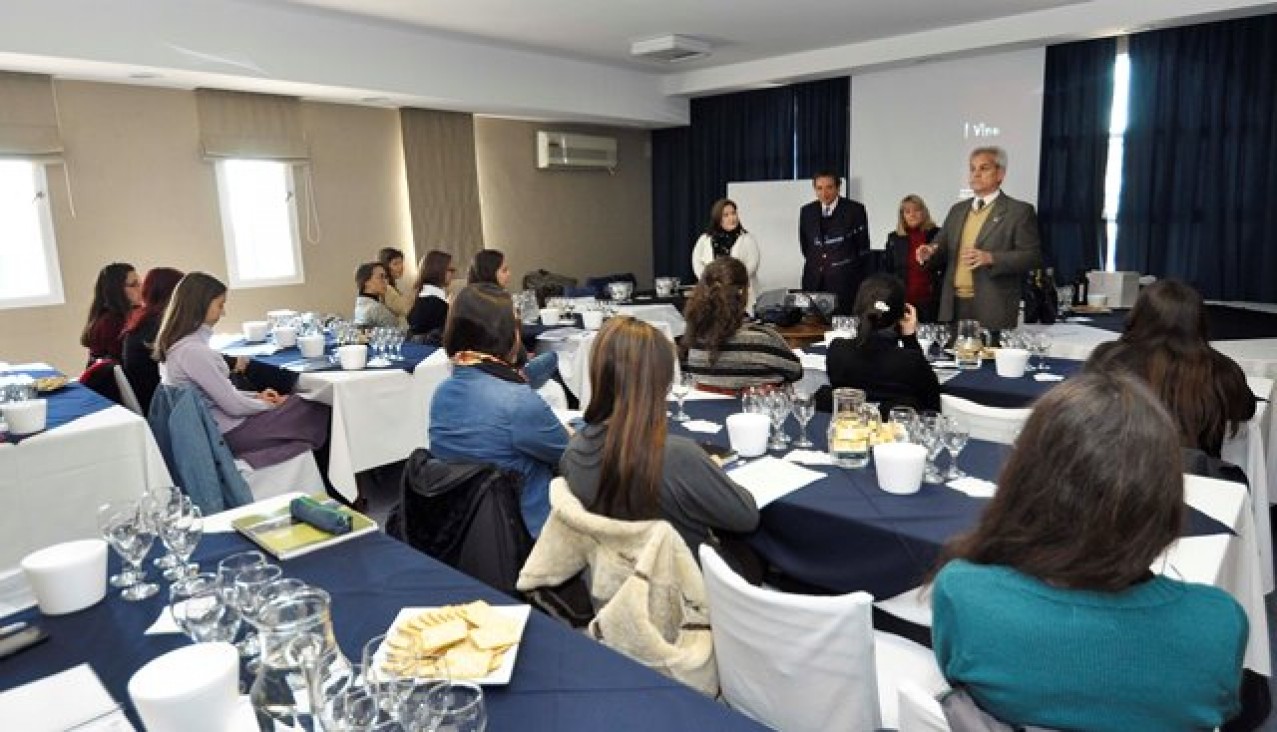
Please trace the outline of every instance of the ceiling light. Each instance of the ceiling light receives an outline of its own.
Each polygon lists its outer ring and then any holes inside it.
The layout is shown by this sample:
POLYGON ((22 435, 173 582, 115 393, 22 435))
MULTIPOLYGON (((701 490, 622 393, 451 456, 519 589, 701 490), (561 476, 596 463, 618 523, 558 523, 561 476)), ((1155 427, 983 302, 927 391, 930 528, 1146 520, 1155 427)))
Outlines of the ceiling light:
POLYGON ((661 36, 633 42, 631 46, 631 56, 668 63, 676 63, 705 57, 711 54, 711 44, 704 40, 688 36, 667 34, 661 36))

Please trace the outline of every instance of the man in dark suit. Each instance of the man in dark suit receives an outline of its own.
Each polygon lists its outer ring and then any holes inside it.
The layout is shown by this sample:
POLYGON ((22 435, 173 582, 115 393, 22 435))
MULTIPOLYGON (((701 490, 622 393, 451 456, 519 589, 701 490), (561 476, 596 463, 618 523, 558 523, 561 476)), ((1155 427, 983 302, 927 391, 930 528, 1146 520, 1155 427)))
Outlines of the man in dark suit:
POLYGON ((862 204, 839 195, 841 178, 831 171, 822 171, 813 176, 813 187, 818 199, 800 209, 800 247, 805 260, 801 282, 803 290, 831 292, 838 296, 836 314, 850 314, 857 290, 864 276, 863 263, 870 246, 866 210, 862 204))
POLYGON ((969 184, 974 194, 972 200, 959 202, 952 207, 933 243, 917 248, 918 263, 944 271, 938 318, 942 323, 973 318, 992 330, 1016 328, 1022 281, 1026 273, 1041 266, 1040 239, 1033 205, 1012 198, 1001 191, 1007 163, 1006 152, 997 146, 974 149, 969 158, 969 184))

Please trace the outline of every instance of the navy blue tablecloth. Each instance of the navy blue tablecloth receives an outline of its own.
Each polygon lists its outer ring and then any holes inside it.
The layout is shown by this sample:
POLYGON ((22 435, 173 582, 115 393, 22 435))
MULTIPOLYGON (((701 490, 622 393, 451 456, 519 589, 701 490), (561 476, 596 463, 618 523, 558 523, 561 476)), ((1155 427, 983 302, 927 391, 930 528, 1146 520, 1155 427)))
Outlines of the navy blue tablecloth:
MULTIPOLYGON (((1210 340, 1237 340, 1271 338, 1277 338, 1277 313, 1272 313, 1222 305, 1209 305, 1204 306, 1207 323, 1207 335, 1210 340)), ((1115 310, 1111 313, 1097 314, 1088 314, 1084 316, 1092 319, 1084 325, 1120 333, 1124 331, 1126 319, 1130 310, 1115 310)))
MULTIPOLYGON (((82 417, 104 410, 114 405, 111 401, 75 381, 71 381, 65 386, 55 391, 40 394, 39 398, 46 399, 47 406, 45 431, 51 430, 82 417)), ((5 373, 13 374, 18 373, 38 378, 62 375, 57 370, 11 370, 5 373)), ((6 442, 17 443, 32 435, 17 436, 6 432, 6 442)))
MULTIPOLYGON (((511 684, 501 687, 484 687, 491 730, 614 730, 639 732, 649 730, 764 730, 761 726, 684 686, 642 666, 539 613, 533 611, 521 642, 511 684)), ((387 629, 401 607, 438 605, 484 599, 493 604, 512 604, 516 601, 378 532, 282 563, 285 574, 324 588, 332 594, 334 634, 347 657, 359 661, 363 643, 387 629)), ((142 636, 164 606, 166 592, 140 603, 124 603, 113 589, 107 601, 69 616, 43 618, 33 609, 2 620, 4 624, 20 619, 39 622, 51 636, 51 640, 0 663, 0 692, 87 661, 116 700, 124 704, 134 724, 141 728, 127 696, 127 681, 148 660, 190 642, 180 635, 142 636)), ((206 535, 195 556, 204 570, 212 570, 223 556, 253 547, 236 534, 206 535)))
MULTIPOLYGON (((292 393, 301 372, 340 371, 341 367, 330 358, 335 355, 336 342, 329 338, 323 357, 308 359, 302 357, 298 348, 294 347, 282 349, 273 354, 252 356, 245 375, 258 389, 272 388, 282 393, 292 393)), ((437 347, 405 342, 401 348, 402 358, 385 366, 365 368, 370 371, 399 369, 411 373, 421 361, 433 354, 437 347)), ((246 345, 242 338, 222 346, 223 350, 246 345)), ((373 357, 370 350, 369 361, 373 357)))
MULTIPOLYGON (((920 584, 933 569, 944 542, 974 528, 988 500, 973 498, 943 485, 924 484, 919 493, 902 497, 879 490, 872 465, 859 469, 811 466, 827 476, 770 504, 762 510, 760 529, 747 539, 769 562, 791 577, 836 592, 867 591, 879 598, 888 598, 920 584)), ((972 439, 958 457, 959 466, 968 474, 987 480, 995 480, 1010 450, 1009 446, 972 439)), ((692 417, 723 423, 727 415, 739 411, 738 400, 688 401, 687 410, 692 417)), ((1228 527, 1190 508, 1186 536, 1232 533, 1228 527)), ((819 451, 827 450, 828 414, 817 413, 807 432, 819 451)), ((691 432, 671 423, 671 433, 728 446, 726 428, 715 435, 691 432)), ((798 427, 791 420, 785 430, 796 437, 798 427)), ((946 468, 948 455, 943 452, 937 463, 946 468)))
MULTIPOLYGON (((1028 372, 1020 378, 1005 378, 997 375, 994 359, 985 359, 979 369, 963 370, 940 386, 942 392, 988 406, 1010 408, 1018 408, 1028 406, 1040 396, 1060 382, 1056 381, 1038 381, 1033 377, 1037 372, 1028 372)), ((1045 359, 1050 368, 1048 373, 1068 377, 1082 371, 1083 361, 1049 357, 1045 359)), ((1036 365, 1040 359, 1035 357, 1033 361, 1036 365)))

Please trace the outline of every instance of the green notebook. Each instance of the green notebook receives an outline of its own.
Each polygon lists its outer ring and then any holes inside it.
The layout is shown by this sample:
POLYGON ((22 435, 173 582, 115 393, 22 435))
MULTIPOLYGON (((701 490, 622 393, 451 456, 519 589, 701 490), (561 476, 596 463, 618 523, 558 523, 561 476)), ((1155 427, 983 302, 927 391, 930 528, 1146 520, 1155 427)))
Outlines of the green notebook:
POLYGON ((243 535, 279 560, 286 560, 340 543, 378 529, 377 523, 370 518, 321 494, 310 496, 318 502, 347 514, 352 517, 352 530, 345 534, 333 535, 292 519, 288 502, 273 511, 243 516, 232 521, 231 525, 243 535))

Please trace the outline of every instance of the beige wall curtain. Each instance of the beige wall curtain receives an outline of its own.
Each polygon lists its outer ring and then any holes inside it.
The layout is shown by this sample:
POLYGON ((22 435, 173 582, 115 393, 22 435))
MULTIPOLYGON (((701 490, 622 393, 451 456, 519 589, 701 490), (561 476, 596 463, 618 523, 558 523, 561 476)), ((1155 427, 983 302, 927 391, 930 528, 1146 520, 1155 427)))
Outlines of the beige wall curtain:
POLYGON ((240 158, 303 162, 309 160, 309 151, 302 124, 300 100, 290 97, 206 89, 197 89, 196 96, 201 142, 204 155, 207 159, 240 158))
POLYGON ((473 117, 468 114, 404 108, 400 113, 412 225, 416 251, 422 256, 432 248, 450 252, 459 271, 464 272, 474 256, 484 245, 476 162, 473 117))
POLYGON ((63 149, 58 124, 58 118, 51 77, 46 75, 0 72, 0 156, 11 156, 29 158, 60 159, 63 149))

